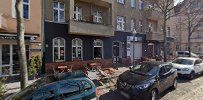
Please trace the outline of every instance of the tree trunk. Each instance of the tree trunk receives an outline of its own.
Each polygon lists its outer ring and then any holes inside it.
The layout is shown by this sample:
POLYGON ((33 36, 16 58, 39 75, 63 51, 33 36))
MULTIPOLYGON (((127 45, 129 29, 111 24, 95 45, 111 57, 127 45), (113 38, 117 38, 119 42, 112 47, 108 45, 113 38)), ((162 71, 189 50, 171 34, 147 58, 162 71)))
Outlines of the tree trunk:
POLYGON ((25 45, 24 34, 25 30, 24 25, 23 10, 23 0, 16 0, 15 8, 16 10, 17 26, 17 42, 19 50, 19 54, 20 68, 20 73, 21 79, 20 79, 21 81, 20 86, 21 84, 21 89, 25 88, 27 85, 28 80, 27 65, 26 54, 25 45))
MULTIPOLYGON (((189 57, 191 57, 191 35, 192 35, 191 31, 191 27, 189 25, 188 28, 188 45, 189 57)), ((189 23, 190 25, 190 22, 189 23)))
POLYGON ((166 23, 167 17, 166 19, 166 15, 165 13, 164 19, 162 20, 164 20, 163 24, 163 28, 164 40, 164 52, 163 50, 164 54, 164 62, 167 62, 167 40, 166 27, 166 23))
POLYGON ((191 40, 189 35, 188 37, 188 45, 189 57, 191 57, 191 40))

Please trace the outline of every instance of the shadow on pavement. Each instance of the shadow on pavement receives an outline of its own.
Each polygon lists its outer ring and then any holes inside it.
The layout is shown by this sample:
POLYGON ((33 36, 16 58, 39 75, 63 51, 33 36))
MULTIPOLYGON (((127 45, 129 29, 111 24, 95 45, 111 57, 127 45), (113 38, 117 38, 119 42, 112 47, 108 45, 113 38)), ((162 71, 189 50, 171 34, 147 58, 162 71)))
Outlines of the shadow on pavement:
POLYGON ((110 90, 109 92, 104 94, 100 96, 99 100, 127 100, 119 94, 117 90, 114 91, 110 90))

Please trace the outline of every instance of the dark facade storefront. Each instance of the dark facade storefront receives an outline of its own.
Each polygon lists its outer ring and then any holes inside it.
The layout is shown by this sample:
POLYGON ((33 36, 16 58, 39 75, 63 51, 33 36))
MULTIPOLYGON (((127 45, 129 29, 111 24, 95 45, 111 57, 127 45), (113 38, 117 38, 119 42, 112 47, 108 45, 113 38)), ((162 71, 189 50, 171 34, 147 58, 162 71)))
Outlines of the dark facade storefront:
MULTIPOLYGON (((64 24, 48 22, 45 22, 45 53, 44 55, 45 63, 54 63, 54 59, 53 56, 55 51, 52 49, 54 49, 53 44, 53 39, 59 37, 59 38, 63 38, 65 41, 65 42, 62 55, 64 55, 64 60, 60 62, 55 62, 58 63, 64 63, 65 65, 65 62, 73 62, 73 54, 72 56, 73 49, 72 44, 72 40, 76 38, 80 39, 82 42, 82 58, 80 61, 80 62, 77 61, 76 63, 78 63, 82 62, 95 60, 94 56, 95 50, 94 52, 95 49, 93 45, 94 41, 98 39, 102 41, 103 43, 103 49, 102 47, 103 52, 102 59, 99 60, 107 60, 109 61, 103 63, 124 63, 123 61, 129 58, 127 55, 127 36, 133 36, 133 34, 129 32, 127 32, 115 31, 115 32, 114 36, 111 37, 83 35, 76 35, 68 33, 68 24, 64 24)), ((140 43, 142 43, 142 56, 146 56, 150 54, 151 53, 149 49, 148 50, 149 41, 146 41, 146 35, 144 34, 136 34, 135 37, 140 37, 141 39, 140 43)), ((154 49, 155 53, 155 54, 159 54, 160 51, 156 48, 159 48, 159 45, 155 45, 154 49)), ((129 64, 132 61, 128 61, 129 64)))
POLYGON ((46 22, 45 25, 45 38, 46 50, 45 55, 46 63, 50 63, 53 62, 53 45, 53 39, 57 37, 61 37, 64 38, 66 43, 65 44, 65 61, 72 61, 72 43, 71 43, 74 38, 79 38, 82 40, 83 44, 83 60, 90 60, 94 59, 93 56, 93 44, 94 40, 99 39, 103 41, 103 58, 106 59, 112 59, 112 43, 115 41, 117 41, 121 43, 122 53, 122 58, 126 58, 126 46, 127 36, 132 36, 132 34, 131 33, 123 32, 115 32, 115 36, 109 37, 93 36, 81 35, 77 35, 69 34, 68 31, 68 24, 60 24, 48 22, 46 22))

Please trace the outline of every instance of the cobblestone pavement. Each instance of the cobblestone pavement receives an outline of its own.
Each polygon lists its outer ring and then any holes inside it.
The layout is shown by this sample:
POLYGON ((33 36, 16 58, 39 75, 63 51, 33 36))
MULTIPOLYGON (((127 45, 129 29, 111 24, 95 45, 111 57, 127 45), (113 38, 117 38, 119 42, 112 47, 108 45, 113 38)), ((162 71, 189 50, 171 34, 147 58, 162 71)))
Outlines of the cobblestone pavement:
MULTIPOLYGON (((169 89, 164 92, 161 94, 160 95, 160 100, 203 100, 203 76, 199 76, 201 77, 198 77, 192 80, 189 80, 181 78, 178 79, 178 88, 175 90, 171 90, 169 89)), ((108 89, 107 89, 103 91, 107 93, 103 93, 100 97, 100 100, 126 100, 120 95, 119 95, 118 91, 114 90, 115 91, 108 89), (110 90, 110 93, 109 91, 110 90)))

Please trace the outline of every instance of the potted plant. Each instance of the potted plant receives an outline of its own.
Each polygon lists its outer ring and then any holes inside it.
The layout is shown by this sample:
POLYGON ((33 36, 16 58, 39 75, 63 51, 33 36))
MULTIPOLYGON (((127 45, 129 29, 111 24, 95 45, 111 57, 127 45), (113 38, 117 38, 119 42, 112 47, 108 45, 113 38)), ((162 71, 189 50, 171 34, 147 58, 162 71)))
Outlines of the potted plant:
POLYGON ((42 64, 41 60, 39 56, 34 56, 36 57, 31 57, 31 59, 29 61, 29 75, 32 79, 36 79, 39 74, 42 64))

